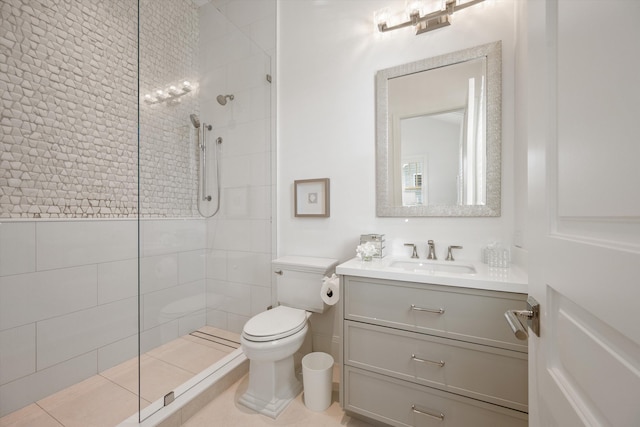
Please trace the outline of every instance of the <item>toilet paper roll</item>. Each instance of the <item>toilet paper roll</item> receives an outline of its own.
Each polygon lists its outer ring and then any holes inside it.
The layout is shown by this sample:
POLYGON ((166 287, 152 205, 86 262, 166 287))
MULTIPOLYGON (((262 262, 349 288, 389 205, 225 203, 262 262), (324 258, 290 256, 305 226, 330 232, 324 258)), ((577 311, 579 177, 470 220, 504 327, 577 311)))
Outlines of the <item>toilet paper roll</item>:
POLYGON ((327 277, 323 278, 323 283, 321 289, 321 297, 324 302, 328 305, 335 305, 339 300, 339 279, 334 273, 331 278, 327 277))

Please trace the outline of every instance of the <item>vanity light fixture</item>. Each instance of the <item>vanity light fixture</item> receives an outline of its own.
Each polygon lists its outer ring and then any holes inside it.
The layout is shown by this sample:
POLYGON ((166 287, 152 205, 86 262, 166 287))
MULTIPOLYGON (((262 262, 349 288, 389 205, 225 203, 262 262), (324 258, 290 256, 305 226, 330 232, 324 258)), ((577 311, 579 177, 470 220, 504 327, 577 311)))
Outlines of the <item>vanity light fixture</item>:
POLYGON ((183 81, 180 86, 171 85, 166 90, 160 89, 155 90, 151 93, 145 94, 143 98, 143 101, 148 104, 154 104, 161 103, 167 101, 171 101, 188 93, 193 90, 193 85, 188 81, 183 81))
POLYGON ((416 35, 431 31, 440 28, 451 25, 451 17, 455 12, 482 2, 485 0, 434 0, 427 2, 423 0, 407 0, 406 16, 399 18, 408 20, 396 23, 386 8, 375 13, 375 19, 379 32, 386 32, 411 26, 415 27, 416 35))

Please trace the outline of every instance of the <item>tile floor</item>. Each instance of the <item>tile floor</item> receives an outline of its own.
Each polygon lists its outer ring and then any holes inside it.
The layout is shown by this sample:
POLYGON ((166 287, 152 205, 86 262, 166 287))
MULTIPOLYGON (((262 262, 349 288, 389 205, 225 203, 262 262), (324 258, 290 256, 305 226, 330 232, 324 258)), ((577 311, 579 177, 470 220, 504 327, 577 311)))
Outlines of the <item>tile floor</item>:
MULTIPOLYGON (((138 359, 134 358, 23 408, 0 419, 0 427, 53 427, 113 427, 138 411, 138 359)), ((149 403, 161 397, 174 388, 234 350, 233 348, 190 335, 186 335, 157 348, 143 355, 140 361, 142 406, 146 407, 149 403)), ((199 331, 220 336, 239 342, 239 335, 209 327, 204 327, 199 331)))
MULTIPOLYGON (((0 419, 0 427, 113 427, 138 411, 137 389, 138 385, 138 362, 135 358, 52 395, 0 419)), ((298 396, 276 420, 257 413, 237 403, 239 397, 248 387, 248 374, 242 378, 183 424, 187 427, 286 426, 307 426, 311 427, 330 426, 369 427, 369 424, 345 415, 338 402, 338 370, 334 368, 333 402, 325 412, 312 412, 304 406, 303 393, 298 396)), ((146 353, 141 358, 143 407, 164 395, 168 391, 230 352, 232 348, 187 335, 146 353)), ((238 340, 238 336, 206 326, 200 330, 238 340)))
POLYGON ((304 404, 304 393, 299 394, 276 420, 269 418, 239 404, 238 399, 246 390, 248 386, 248 375, 246 375, 183 424, 184 427, 247 427, 278 426, 328 427, 337 426, 360 427, 368 427, 372 425, 363 421, 347 416, 339 405, 338 398, 338 370, 336 365, 334 372, 332 404, 325 412, 315 412, 307 409, 304 404))

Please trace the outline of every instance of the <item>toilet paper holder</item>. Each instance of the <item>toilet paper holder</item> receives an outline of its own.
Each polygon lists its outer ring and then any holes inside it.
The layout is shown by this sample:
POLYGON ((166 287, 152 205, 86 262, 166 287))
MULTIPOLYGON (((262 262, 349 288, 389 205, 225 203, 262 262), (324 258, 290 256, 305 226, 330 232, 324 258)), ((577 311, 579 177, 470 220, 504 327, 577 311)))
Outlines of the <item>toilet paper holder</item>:
POLYGON ((322 286, 320 290, 321 297, 324 303, 328 305, 332 305, 336 304, 339 299, 339 287, 340 285, 338 275, 337 277, 334 272, 330 277, 325 276, 322 280, 322 286))

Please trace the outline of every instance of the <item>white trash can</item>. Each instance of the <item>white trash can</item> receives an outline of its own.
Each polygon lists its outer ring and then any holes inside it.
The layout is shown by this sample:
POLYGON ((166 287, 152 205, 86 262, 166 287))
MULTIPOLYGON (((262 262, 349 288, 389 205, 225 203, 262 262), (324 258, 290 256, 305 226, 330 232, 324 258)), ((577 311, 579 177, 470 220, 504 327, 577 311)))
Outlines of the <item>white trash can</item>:
POLYGON ((304 402, 307 408, 311 410, 320 412, 325 410, 331 405, 333 368, 334 360, 332 356, 326 353, 320 352, 312 352, 303 357, 302 362, 303 374, 304 402))

